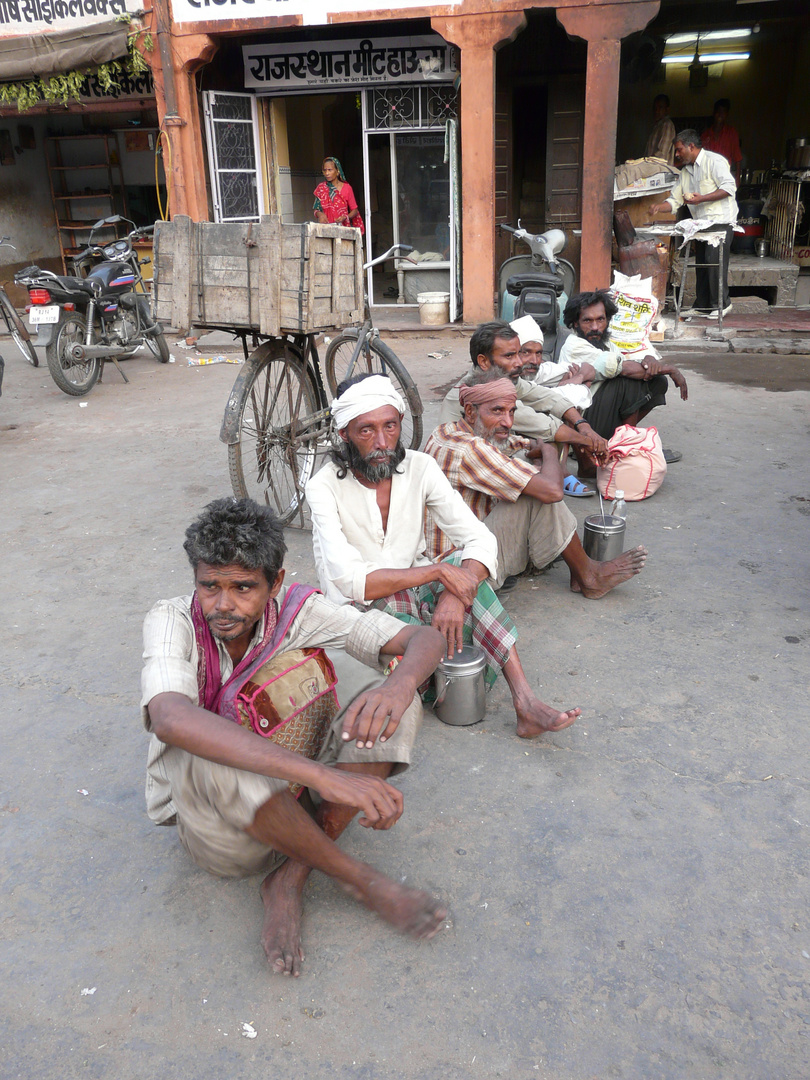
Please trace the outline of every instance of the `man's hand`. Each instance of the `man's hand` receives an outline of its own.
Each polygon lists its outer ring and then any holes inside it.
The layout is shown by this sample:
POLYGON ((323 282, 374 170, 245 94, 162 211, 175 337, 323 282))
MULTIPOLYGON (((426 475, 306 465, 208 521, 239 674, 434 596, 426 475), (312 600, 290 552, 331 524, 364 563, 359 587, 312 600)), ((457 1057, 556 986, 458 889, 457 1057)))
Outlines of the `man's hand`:
POLYGON ((689 204, 697 204, 704 201, 699 192, 690 192, 688 193, 684 193, 683 197, 685 202, 689 204))
POLYGON ((463 647, 463 628, 465 608, 471 605, 464 605, 458 597, 446 591, 439 598, 435 607, 432 620, 432 626, 444 635, 447 645, 446 655, 448 659, 452 658, 455 652, 460 652, 463 647))
POLYGON ((456 566, 450 563, 443 562, 436 565, 439 572, 437 579, 444 587, 448 591, 462 603, 463 607, 467 608, 471 606, 476 595, 479 585, 479 580, 472 571, 464 567, 456 566))
POLYGON ((594 366, 587 362, 580 364, 572 364, 568 372, 564 375, 559 384, 561 386, 567 384, 577 384, 590 386, 596 377, 596 372, 594 366))
POLYGON ((663 363, 651 357, 645 357, 640 363, 641 368, 643 368, 645 373, 643 377, 646 381, 660 374, 667 375, 671 378, 675 386, 679 389, 682 400, 687 400, 688 396, 688 390, 685 378, 679 369, 674 365, 663 363))
POLYGON ((351 704, 344 719, 342 737, 345 742, 355 738, 358 747, 368 749, 372 748, 379 735, 380 742, 385 742, 395 731, 405 711, 413 699, 415 688, 406 684, 402 677, 396 678, 392 674, 379 686, 360 694, 351 704))
POLYGON ((649 211, 653 214, 661 213, 670 211, 670 206, 668 202, 665 201, 660 203, 656 203, 649 206, 649 211))
POLYGON ((323 779, 313 786, 325 801, 359 808, 362 815, 358 820, 362 826, 382 830, 390 829, 402 815, 404 808, 404 800, 401 792, 381 779, 357 773, 325 767, 323 779))
POLYGON ((608 445, 606 440, 592 429, 587 423, 580 424, 576 431, 584 440, 581 444, 592 454, 597 461, 604 461, 608 453, 608 445))
POLYGON ((688 399, 688 388, 685 378, 679 369, 671 364, 667 373, 680 392, 681 399, 685 401, 688 399))

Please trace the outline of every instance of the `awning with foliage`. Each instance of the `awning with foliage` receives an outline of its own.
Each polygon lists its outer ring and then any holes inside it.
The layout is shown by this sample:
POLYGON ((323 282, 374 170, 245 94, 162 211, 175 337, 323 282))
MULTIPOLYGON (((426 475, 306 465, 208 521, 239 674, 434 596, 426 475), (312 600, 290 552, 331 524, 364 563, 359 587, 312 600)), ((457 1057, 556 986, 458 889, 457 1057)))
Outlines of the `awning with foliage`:
POLYGON ((74 70, 91 68, 127 56, 129 26, 121 21, 110 20, 98 24, 50 33, 0 38, 0 82, 31 79, 36 77, 45 78, 74 70))

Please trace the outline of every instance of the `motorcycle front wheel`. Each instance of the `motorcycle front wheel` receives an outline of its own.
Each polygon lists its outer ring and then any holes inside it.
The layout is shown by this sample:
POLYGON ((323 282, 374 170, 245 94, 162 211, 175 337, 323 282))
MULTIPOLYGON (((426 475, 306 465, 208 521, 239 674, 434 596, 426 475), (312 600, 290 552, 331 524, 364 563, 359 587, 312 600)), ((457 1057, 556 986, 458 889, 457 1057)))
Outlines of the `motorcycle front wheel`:
POLYGON ((101 362, 99 358, 78 362, 72 360, 67 354, 68 346, 77 343, 84 343, 86 331, 86 319, 80 314, 62 312, 53 341, 46 348, 46 357, 49 371, 60 390, 71 396, 83 396, 91 390, 98 380, 101 370, 101 362))
POLYGON ((160 363, 168 363, 170 359, 170 353, 163 331, 161 330, 153 335, 146 334, 144 339, 148 348, 160 363))

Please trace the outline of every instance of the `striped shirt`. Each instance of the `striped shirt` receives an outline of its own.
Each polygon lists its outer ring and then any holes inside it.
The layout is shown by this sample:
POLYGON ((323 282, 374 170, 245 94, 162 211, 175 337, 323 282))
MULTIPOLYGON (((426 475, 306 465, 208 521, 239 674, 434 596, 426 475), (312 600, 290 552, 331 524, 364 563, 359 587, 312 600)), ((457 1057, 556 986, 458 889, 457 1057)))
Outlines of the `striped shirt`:
MULTIPOLYGON (((430 437, 425 447, 425 452, 435 458, 452 485, 480 520, 484 520, 498 501, 515 502, 538 470, 531 464, 515 457, 517 453, 531 448, 532 440, 512 435, 496 446, 473 434, 471 426, 464 420, 440 425, 430 437)), ((429 554, 435 558, 452 548, 452 544, 428 514, 426 521, 426 536, 429 554)))

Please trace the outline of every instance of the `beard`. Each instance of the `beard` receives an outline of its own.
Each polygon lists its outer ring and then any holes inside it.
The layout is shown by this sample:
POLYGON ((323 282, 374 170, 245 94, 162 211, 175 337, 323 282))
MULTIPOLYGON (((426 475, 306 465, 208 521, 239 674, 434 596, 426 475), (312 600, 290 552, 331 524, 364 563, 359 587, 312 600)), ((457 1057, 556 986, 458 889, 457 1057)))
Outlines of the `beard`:
POLYGON ((489 444, 497 447, 503 444, 509 433, 498 432, 496 427, 489 429, 485 426, 480 416, 477 416, 473 426, 473 434, 489 444))
POLYGON ((593 331, 589 333, 583 333, 577 326, 577 334, 589 342, 590 344, 603 351, 606 350, 609 340, 610 331, 608 326, 603 332, 593 331))
POLYGON ((376 484, 389 479, 403 460, 405 456, 405 449, 400 438, 394 450, 375 451, 365 457, 361 455, 355 444, 350 441, 345 441, 343 456, 344 462, 352 472, 358 473, 371 483, 376 484))

